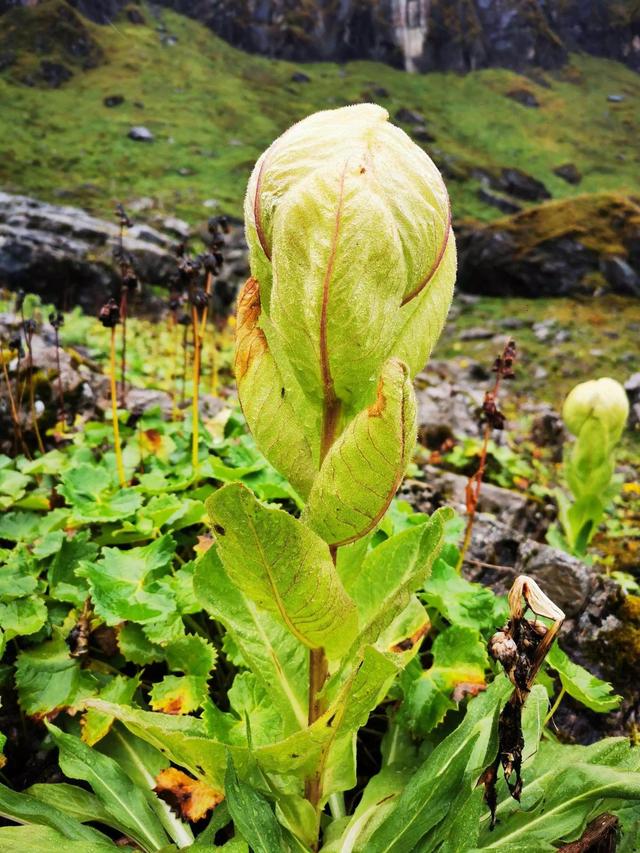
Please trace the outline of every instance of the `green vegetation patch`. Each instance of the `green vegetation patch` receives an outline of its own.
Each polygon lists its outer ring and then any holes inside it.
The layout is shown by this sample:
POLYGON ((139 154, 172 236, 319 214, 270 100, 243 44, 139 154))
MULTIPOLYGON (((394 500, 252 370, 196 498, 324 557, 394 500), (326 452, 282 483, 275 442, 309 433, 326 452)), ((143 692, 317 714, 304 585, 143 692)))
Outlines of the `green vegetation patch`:
MULTIPOLYGON (((59 0, 49 0, 35 8, 17 10, 3 16, 4 52, 16 56, 0 77, 0 184, 7 190, 81 205, 100 215, 110 213, 113 199, 151 197, 160 211, 171 211, 195 223, 213 208, 239 216, 248 174, 258 154, 287 126, 315 110, 374 100, 388 109, 393 121, 401 107, 420 112, 432 141, 419 140, 445 173, 456 217, 496 218, 500 213, 477 198, 481 173, 498 176, 503 167, 516 167, 544 182, 555 199, 605 190, 631 194, 639 189, 640 76, 617 62, 575 55, 566 69, 540 78, 545 86, 501 68, 461 75, 451 74, 412 75, 375 62, 316 63, 303 66, 311 82, 298 84, 291 80, 299 65, 249 55, 233 48, 198 23, 167 11, 141 6, 147 25, 135 25, 124 17, 103 28, 84 20, 59 0), (64 54, 64 42, 53 37, 64 9, 85 32, 105 61, 81 73, 64 54), (53 91, 16 82, 42 61, 37 48, 40 38, 51 41, 51 55, 75 72, 72 78, 53 91), (571 161, 583 176, 580 185, 570 185, 552 171, 571 161), (538 109, 523 106, 506 95, 518 87, 532 91, 540 105, 538 109), (155 135, 152 143, 134 142, 126 134, 135 125, 145 125, 155 135), (108 108, 102 101, 117 94, 125 99, 119 106, 108 108), (611 103, 606 99, 611 92, 624 95, 622 103, 611 103)), ((405 130, 417 136, 416 125, 404 124, 405 130)))

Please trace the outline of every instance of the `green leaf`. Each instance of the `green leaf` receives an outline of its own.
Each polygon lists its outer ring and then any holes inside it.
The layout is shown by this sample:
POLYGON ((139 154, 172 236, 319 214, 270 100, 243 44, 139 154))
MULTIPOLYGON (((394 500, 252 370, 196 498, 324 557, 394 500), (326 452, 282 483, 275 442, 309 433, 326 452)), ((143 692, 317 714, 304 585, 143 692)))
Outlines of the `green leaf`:
POLYGON ((425 586, 423 599, 427 607, 435 609, 452 624, 476 629, 495 626, 496 622, 495 608, 497 600, 493 592, 476 583, 471 583, 460 576, 452 565, 441 557, 434 562, 431 574, 425 586))
POLYGON ((402 717, 416 734, 426 735, 442 721, 448 710, 456 708, 459 701, 470 692, 472 696, 485 688, 485 672, 489 667, 485 641, 475 629, 453 625, 447 628, 436 637, 432 647, 433 665, 423 672, 417 660, 399 678, 405 695, 401 710, 402 717))
POLYGON ((94 792, 108 813, 127 829, 128 834, 146 850, 157 850, 166 844, 166 836, 158 824, 142 792, 112 759, 89 747, 76 737, 64 733, 52 724, 48 724, 49 731, 59 750, 59 760, 61 769, 68 777, 82 780, 90 784, 94 792))
POLYGON ((125 659, 140 666, 164 660, 165 650, 160 646, 151 642, 144 633, 142 626, 130 622, 118 627, 117 632, 117 638, 118 646, 125 659))
POLYGON ((41 529, 41 518, 36 514, 31 512, 15 511, 16 512, 4 513, 0 519, 0 539, 16 542, 30 542, 37 538, 41 529))
POLYGON ((5 827, 0 828, 0 849, 5 853, 50 853, 55 850, 64 850, 64 853, 116 853, 123 850, 132 849, 119 847, 105 837, 103 841, 71 840, 60 832, 46 826, 30 825, 5 827))
POLYGON ((267 800, 256 790, 238 778, 233 762, 230 756, 225 777, 225 786, 228 808, 235 825, 248 842, 255 853, 274 853, 283 849, 283 841, 282 830, 267 800))
POLYGON ((383 699, 391 682, 398 672, 398 665, 392 656, 383 653, 372 646, 366 646, 360 663, 353 669, 347 679, 340 682, 341 673, 337 674, 324 690, 331 699, 327 713, 331 721, 328 741, 323 750, 325 767, 322 796, 324 801, 333 793, 350 789, 356 784, 355 763, 355 743, 358 730, 365 725, 371 712, 383 699))
POLYGON ((81 700, 95 691, 95 684, 89 673, 82 669, 79 659, 71 657, 69 648, 62 637, 57 637, 32 649, 19 652, 17 659, 15 680, 21 707, 27 715, 45 714, 59 708, 74 706, 81 700))
POLYGON ((150 691, 150 705, 154 710, 172 714, 187 714, 200 708, 208 697, 207 678, 193 675, 181 676, 167 675, 161 681, 154 683, 150 691))
POLYGON ((296 638, 308 647, 324 647, 330 658, 339 657, 353 640, 357 627, 356 607, 345 591, 334 566, 327 545, 300 522, 284 511, 260 504, 246 487, 240 484, 228 484, 213 494, 207 503, 221 558, 229 578, 262 609, 277 615, 296 638))
POLYGON ((180 848, 187 846, 193 841, 193 834, 189 826, 177 817, 168 805, 155 794, 154 790, 159 773, 169 766, 169 762, 160 751, 142 739, 135 736, 118 722, 100 743, 99 750, 114 759, 135 785, 140 789, 167 832, 180 848))
POLYGON ((57 490, 73 508, 73 515, 76 520, 93 523, 120 520, 133 515, 142 503, 142 496, 132 488, 118 488, 114 493, 110 475, 103 467, 84 463, 68 469, 62 476, 57 490))
POLYGON ((20 598, 0 604, 0 627, 3 631, 5 642, 15 637, 34 634, 42 628, 47 620, 48 613, 45 603, 40 597, 33 596, 29 598, 20 598))
POLYGON ((48 571, 48 578, 51 594, 58 600, 70 602, 77 607, 81 608, 89 593, 89 589, 85 579, 78 576, 76 570, 82 561, 93 561, 97 556, 98 548, 90 539, 90 531, 81 531, 69 539, 64 539, 57 554, 51 562, 48 571))
MULTIPOLYGON (((98 693, 99 697, 107 701, 126 704, 131 703, 134 695, 139 685, 139 677, 129 678, 121 674, 111 679, 103 689, 98 693)), ((94 745, 108 734, 114 721, 112 717, 97 711, 90 709, 85 715, 82 721, 82 740, 90 746, 94 745)))
POLYGON ((407 366, 402 362, 392 358, 384 367, 374 403, 357 414, 328 451, 312 487, 303 516, 304 522, 328 543, 334 546, 345 545, 358 539, 376 527, 384 515, 401 482, 414 447, 416 435, 416 421, 415 398, 407 366))
POLYGON ((419 769, 414 774, 395 804, 395 808, 369 840, 367 853, 403 853, 414 848, 423 836, 445 818, 452 808, 456 794, 463 785, 470 795, 482 771, 494 758, 496 747, 497 717, 512 689, 510 682, 501 675, 489 687, 487 691, 470 702, 464 720, 455 730, 436 746, 419 769))
POLYGON ((558 672, 562 686, 570 696, 592 710, 601 713, 617 709, 623 697, 613 693, 612 685, 599 679, 577 664, 570 660, 564 652, 555 643, 547 656, 547 665, 558 672))
POLYGON ((437 558, 443 539, 444 523, 450 514, 450 509, 440 510, 426 523, 405 530, 386 540, 367 554, 357 577, 348 585, 347 590, 357 605, 359 618, 360 630, 357 642, 361 644, 376 642, 380 634, 408 604, 412 593, 422 586, 428 577, 433 561, 437 558))
POLYGON ((169 593, 160 590, 158 581, 169 569, 175 548, 171 535, 167 534, 147 545, 126 550, 115 548, 103 548, 101 558, 97 561, 84 563, 80 572, 88 578, 95 609, 108 625, 115 625, 128 620, 144 624, 166 616, 175 611, 175 602, 169 593))
POLYGON ((277 619, 266 612, 258 609, 251 599, 231 582, 218 555, 216 546, 211 546, 198 563, 194 583, 196 593, 202 605, 212 617, 224 625, 228 632, 225 637, 225 649, 230 637, 243 663, 253 672, 282 716, 287 732, 307 725, 308 651, 277 619))
MULTIPOLYGON (((0 814, 21 823, 41 825, 57 831, 60 838, 74 840, 82 840, 86 843, 108 843, 108 839, 98 831, 90 827, 85 827, 82 823, 59 808, 53 803, 45 803, 30 794, 15 792, 0 783, 0 814)), ((0 847, 4 851, 4 847, 0 847)))
POLYGON ((111 815, 104 808, 96 796, 83 788, 67 783, 50 783, 46 784, 34 784, 24 792, 37 799, 41 802, 68 815, 81 823, 97 822, 125 831, 111 815))
POLYGON ((215 647, 206 641, 203 637, 196 635, 189 635, 170 644, 165 649, 167 663, 170 669, 183 672, 188 675, 207 677, 214 668, 217 660, 217 651, 215 647))
POLYGON ((588 747, 571 746, 543 741, 534 762, 523 773, 524 783, 520 805, 507 796, 498 804, 496 828, 492 831, 488 828, 488 819, 484 816, 479 848, 483 850, 519 850, 521 845, 532 845, 533 849, 546 849, 545 845, 565 843, 579 838, 591 816, 599 810, 608 810, 601 805, 607 801, 637 803, 640 799, 640 750, 630 747, 626 738, 602 740, 588 747))

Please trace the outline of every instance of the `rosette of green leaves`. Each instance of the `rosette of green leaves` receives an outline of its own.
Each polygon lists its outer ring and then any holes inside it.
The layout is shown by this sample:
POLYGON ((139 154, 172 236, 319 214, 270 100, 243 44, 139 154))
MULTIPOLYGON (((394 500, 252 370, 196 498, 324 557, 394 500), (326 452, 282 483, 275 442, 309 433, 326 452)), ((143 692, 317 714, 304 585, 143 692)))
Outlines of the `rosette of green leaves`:
POLYGON ((563 492, 558 492, 559 518, 564 537, 557 530, 551 531, 551 539, 577 555, 584 555, 587 547, 608 507, 619 492, 620 480, 615 474, 615 451, 624 429, 629 413, 629 402, 623 387, 611 377, 581 383, 573 388, 566 399, 563 408, 563 417, 566 427, 577 439, 566 449, 564 464, 565 479, 573 497, 572 503, 563 492))

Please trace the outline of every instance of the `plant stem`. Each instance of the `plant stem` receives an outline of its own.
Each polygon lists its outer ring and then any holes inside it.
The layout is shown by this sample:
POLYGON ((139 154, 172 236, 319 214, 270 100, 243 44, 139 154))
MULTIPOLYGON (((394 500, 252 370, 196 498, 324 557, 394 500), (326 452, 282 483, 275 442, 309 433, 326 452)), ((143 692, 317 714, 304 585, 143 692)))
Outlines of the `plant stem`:
POLYGON ((29 357, 28 370, 29 394, 29 404, 32 421, 39 451, 44 454, 45 450, 39 428, 38 421, 35 409, 35 395, 33 379, 33 359, 31 341, 31 333, 26 333, 26 339, 29 357))
POLYGON ((198 471, 199 463, 198 453, 199 445, 199 392, 200 370, 200 359, 201 341, 197 311, 196 307, 192 305, 192 316, 194 343, 193 384, 192 403, 192 466, 195 475, 198 471))
POLYGON ((114 442, 114 446, 116 458, 116 464, 119 481, 122 488, 126 487, 126 480, 122 457, 119 429, 117 406, 116 371, 116 329, 114 325, 111 330, 110 363, 110 380, 114 442))
POLYGON ((55 336, 56 356, 56 360, 58 376, 58 392, 59 396, 60 418, 63 423, 65 420, 65 415, 64 396, 61 371, 60 354, 59 332, 57 327, 54 328, 55 336))
POLYGON ((126 401, 126 359, 127 337, 127 321, 128 297, 126 285, 122 292, 120 306, 120 317, 122 325, 122 341, 121 364, 120 399, 120 404, 124 409, 126 401))
POLYGON ((479 499, 480 493, 486 462, 489 441, 491 433, 491 426, 485 425, 483 441, 480 456, 478 468, 476 472, 470 479, 467 485, 467 495, 468 513, 464 539, 462 544, 456 569, 459 575, 461 573, 466 553, 471 542, 477 506, 479 499))
POLYGON ((562 687, 554 703, 546 717, 542 726, 546 726, 550 721, 557 710, 561 702, 565 695, 566 691, 564 687, 562 687))
POLYGON ((22 434, 19 418, 7 368, 5 358, 4 351, 0 343, 0 360, 2 363, 3 373, 7 389, 7 393, 9 401, 11 413, 11 417, 14 425, 16 439, 20 441, 25 451, 25 455, 30 459, 30 456, 22 434))

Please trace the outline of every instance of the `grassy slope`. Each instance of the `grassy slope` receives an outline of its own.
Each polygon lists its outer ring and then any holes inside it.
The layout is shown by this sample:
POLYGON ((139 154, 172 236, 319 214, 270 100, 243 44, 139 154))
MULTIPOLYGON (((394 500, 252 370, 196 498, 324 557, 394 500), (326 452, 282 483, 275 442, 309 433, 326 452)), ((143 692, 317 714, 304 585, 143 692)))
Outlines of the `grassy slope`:
POLYGON ((376 63, 314 64, 303 68, 313 82, 295 85, 289 79, 298 66, 244 54, 228 46, 199 24, 166 11, 156 20, 147 9, 147 27, 120 20, 110 27, 89 27, 105 53, 106 62, 93 70, 78 73, 58 91, 32 88, 10 82, 7 72, 0 80, 0 187, 55 200, 62 198, 103 214, 110 212, 114 200, 148 196, 157 198, 161 208, 196 222, 212 211, 202 207, 202 201, 215 197, 225 211, 239 215, 246 178, 258 154, 283 128, 312 111, 371 98, 367 93, 376 85, 388 89, 389 97, 376 98, 393 114, 402 106, 422 111, 437 141, 429 147, 440 160, 444 151, 463 180, 448 180, 455 214, 491 219, 500 213, 476 200, 477 181, 466 179, 474 164, 493 171, 505 166, 519 167, 544 181, 556 198, 603 189, 640 190, 640 77, 616 62, 575 56, 569 69, 547 77, 549 89, 504 70, 487 70, 462 77, 450 74, 409 75, 376 63), (574 161, 585 177, 577 189, 553 175, 552 168, 568 161, 574 161), (541 109, 523 107, 504 95, 511 89, 525 87, 536 93, 541 109), (126 135, 133 124, 146 124, 157 136, 154 144, 134 143, 126 135), (160 21, 179 39, 175 46, 164 46, 155 28, 160 21), (114 110, 103 107, 103 97, 123 93, 127 102, 114 110), (622 104, 607 103, 606 95, 613 92, 627 95, 622 104), (193 175, 180 176, 179 169, 193 170, 193 175))

